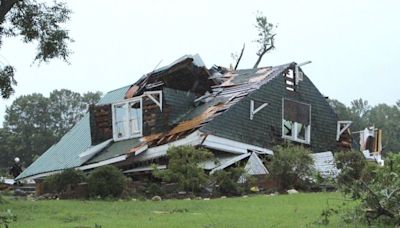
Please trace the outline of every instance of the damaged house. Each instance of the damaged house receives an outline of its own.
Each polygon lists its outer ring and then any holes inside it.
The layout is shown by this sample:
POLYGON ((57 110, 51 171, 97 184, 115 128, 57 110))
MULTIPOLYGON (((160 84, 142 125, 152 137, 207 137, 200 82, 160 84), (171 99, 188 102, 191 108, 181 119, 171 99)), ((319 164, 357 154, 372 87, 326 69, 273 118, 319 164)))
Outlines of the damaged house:
POLYGON ((256 69, 232 70, 215 66, 208 70, 198 55, 182 57, 173 63, 147 74, 131 85, 108 92, 61 140, 50 148, 21 174, 16 179, 39 179, 69 168, 89 170, 106 165, 116 165, 127 175, 138 176, 151 173, 153 163, 163 170, 168 166, 167 149, 172 146, 189 145, 205 147, 211 150, 219 162, 204 162, 204 169, 211 173, 231 166, 238 162, 243 163, 248 174, 257 175, 267 174, 268 170, 262 162, 263 157, 274 155, 272 148, 287 141, 303 145, 314 152, 334 151, 339 147, 344 147, 339 142, 346 129, 324 97, 304 73, 298 64, 293 63, 272 67, 263 67, 256 69))

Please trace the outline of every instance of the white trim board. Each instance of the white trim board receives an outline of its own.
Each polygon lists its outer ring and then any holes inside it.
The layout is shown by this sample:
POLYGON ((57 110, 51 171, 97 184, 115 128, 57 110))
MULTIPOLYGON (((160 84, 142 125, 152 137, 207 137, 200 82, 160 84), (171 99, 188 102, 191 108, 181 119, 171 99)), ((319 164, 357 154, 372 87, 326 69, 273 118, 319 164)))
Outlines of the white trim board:
POLYGON ((126 160, 127 156, 126 154, 124 155, 123 155, 106 160, 95 163, 82 166, 76 168, 80 170, 85 170, 95 168, 97 167, 106 165, 115 163, 126 160))
POLYGON ((208 135, 204 141, 201 145, 211 149, 215 149, 219 150, 236 154, 244 154, 249 152, 250 151, 260 152, 262 154, 268 154, 273 155, 273 151, 268 149, 236 141, 228 139, 213 135, 208 135))

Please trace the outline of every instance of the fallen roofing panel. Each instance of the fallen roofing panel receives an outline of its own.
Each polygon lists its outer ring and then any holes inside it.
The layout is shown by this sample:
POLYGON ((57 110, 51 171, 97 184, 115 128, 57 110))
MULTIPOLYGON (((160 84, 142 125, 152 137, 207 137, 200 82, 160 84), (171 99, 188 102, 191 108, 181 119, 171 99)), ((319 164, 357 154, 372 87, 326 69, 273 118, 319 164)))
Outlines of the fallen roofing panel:
POLYGON ((104 149, 112 142, 113 142, 113 139, 110 139, 94 146, 90 146, 87 150, 80 154, 79 155, 80 159, 81 157, 81 162, 83 163, 87 161, 98 153, 104 149))
POLYGON ((338 174, 338 170, 337 170, 334 157, 332 152, 331 151, 327 151, 327 152, 314 153, 310 155, 313 158, 314 162, 314 166, 317 171, 324 177, 334 177, 338 174))
POLYGON ((236 163, 237 162, 242 160, 250 156, 252 154, 250 153, 245 153, 247 154, 242 154, 234 157, 229 160, 223 164, 217 167, 212 170, 211 170, 210 174, 212 174, 219 170, 225 169, 226 168, 236 163))
MULTIPOLYGON (((145 167, 140 167, 127 170, 122 173, 128 174, 126 173, 131 173, 147 171, 152 171, 154 169, 153 166, 143 166, 145 167)), ((168 167, 165 165, 159 165, 155 167, 159 170, 167 169, 166 168, 168 167)))

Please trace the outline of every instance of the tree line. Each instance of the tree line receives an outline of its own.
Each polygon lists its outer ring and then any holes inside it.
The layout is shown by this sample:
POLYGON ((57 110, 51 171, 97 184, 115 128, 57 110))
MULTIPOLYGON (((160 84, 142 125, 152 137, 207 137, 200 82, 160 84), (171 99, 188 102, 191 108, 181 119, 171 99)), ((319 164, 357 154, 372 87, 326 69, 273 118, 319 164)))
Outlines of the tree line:
POLYGON ((102 92, 89 92, 82 94, 65 89, 51 91, 48 98, 39 93, 35 93, 18 97, 7 109, 4 117, 3 128, 0 128, 0 169, 11 166, 15 157, 19 157, 25 166, 29 165, 39 156, 55 143, 82 118, 87 111, 90 105, 98 102, 102 95, 102 92))
POLYGON ((336 112, 340 120, 349 120, 353 122, 350 128, 353 132, 358 131, 370 126, 374 126, 376 128, 382 129, 383 132, 382 141, 383 152, 400 152, 400 100, 397 101, 395 105, 380 104, 373 106, 369 105, 368 101, 361 99, 353 100, 349 106, 347 106, 337 100, 332 99, 328 102, 336 112))

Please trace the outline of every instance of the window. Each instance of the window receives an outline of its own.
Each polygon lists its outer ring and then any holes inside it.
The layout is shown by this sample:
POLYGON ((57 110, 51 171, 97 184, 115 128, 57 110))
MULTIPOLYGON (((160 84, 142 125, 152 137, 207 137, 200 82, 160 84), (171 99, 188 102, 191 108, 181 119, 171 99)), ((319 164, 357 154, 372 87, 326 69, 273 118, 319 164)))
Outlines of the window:
POLYGON ((113 117, 113 137, 115 141, 138 137, 142 136, 142 98, 141 97, 137 98, 131 99, 121 102, 112 105, 113 117))
POLYGON ((287 99, 283 99, 283 103, 282 108, 283 108, 282 115, 282 137, 295 141, 310 144, 311 115, 311 105, 294 101, 287 99))

